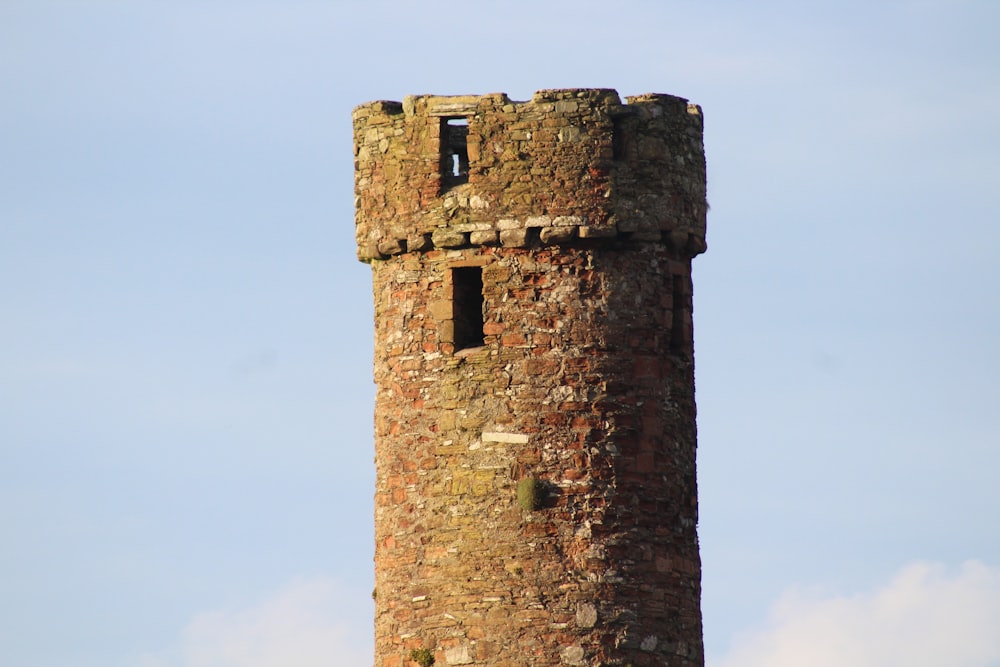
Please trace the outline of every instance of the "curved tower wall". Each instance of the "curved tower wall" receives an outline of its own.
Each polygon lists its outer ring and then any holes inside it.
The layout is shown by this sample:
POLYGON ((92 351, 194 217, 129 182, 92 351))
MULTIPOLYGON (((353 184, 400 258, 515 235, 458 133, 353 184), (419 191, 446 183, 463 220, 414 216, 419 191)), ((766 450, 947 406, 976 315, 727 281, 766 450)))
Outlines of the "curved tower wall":
POLYGON ((528 102, 513 102, 502 94, 461 97, 421 96, 363 105, 354 110, 357 254, 373 268, 375 308, 376 612, 376 667, 405 667, 432 654, 436 665, 530 666, 581 665, 702 665, 696 474, 690 259, 705 249, 705 174, 701 109, 677 97, 649 94, 621 100, 613 90, 541 90, 528 102))

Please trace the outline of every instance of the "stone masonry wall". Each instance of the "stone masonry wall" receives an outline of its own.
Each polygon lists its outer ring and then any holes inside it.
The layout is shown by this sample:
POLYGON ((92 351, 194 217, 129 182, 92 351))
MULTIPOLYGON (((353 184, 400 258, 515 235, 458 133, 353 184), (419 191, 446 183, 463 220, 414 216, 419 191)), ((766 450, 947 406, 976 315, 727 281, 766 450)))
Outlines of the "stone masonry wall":
POLYGON ((416 667, 414 649, 428 649, 438 665, 505 667, 703 665, 695 460, 696 448, 690 259, 704 248, 704 166, 698 109, 675 97, 646 95, 621 106, 614 91, 542 91, 529 103, 511 103, 502 95, 371 103, 355 111, 359 256, 373 268, 375 308, 375 462, 376 667, 416 667), (451 184, 444 157, 431 112, 468 117, 468 182, 451 184), (479 312, 464 313, 457 283, 470 268, 482 281, 479 312), (482 330, 482 340, 462 350, 455 323, 471 318, 482 330), (524 489, 535 491, 534 505, 525 501, 524 489))

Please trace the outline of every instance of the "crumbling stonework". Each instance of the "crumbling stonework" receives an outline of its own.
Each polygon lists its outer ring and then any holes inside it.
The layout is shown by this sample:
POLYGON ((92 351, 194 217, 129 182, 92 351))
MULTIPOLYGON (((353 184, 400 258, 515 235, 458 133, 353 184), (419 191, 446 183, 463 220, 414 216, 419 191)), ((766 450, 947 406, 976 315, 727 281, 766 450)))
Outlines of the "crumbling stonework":
POLYGON ((415 667, 413 649, 429 648, 437 664, 505 667, 703 665, 695 465, 695 429, 690 260, 705 249, 705 171, 700 108, 667 95, 642 95, 622 104, 614 90, 542 90, 530 102, 512 102, 504 95, 417 98, 366 104, 354 110, 357 254, 373 268, 375 305, 376 455, 376 667, 415 667))

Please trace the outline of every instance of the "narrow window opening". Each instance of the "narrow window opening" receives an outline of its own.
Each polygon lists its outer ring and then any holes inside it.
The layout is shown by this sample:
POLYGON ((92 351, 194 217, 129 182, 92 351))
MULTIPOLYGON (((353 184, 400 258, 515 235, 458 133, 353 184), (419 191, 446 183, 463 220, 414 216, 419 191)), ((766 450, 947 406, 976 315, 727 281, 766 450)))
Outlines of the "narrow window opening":
POLYGON ((483 292, 482 267, 460 267, 452 269, 453 295, 454 344, 456 350, 482 346, 484 342, 483 327, 484 323, 483 308, 484 303, 483 292))
POLYGON ((626 159, 627 139, 628 139, 625 124, 626 116, 620 116, 612 119, 613 124, 612 131, 612 146, 613 160, 620 161, 626 159))
POLYGON ((441 165, 442 189, 445 190, 468 181, 469 164, 468 149, 468 119, 464 117, 441 118, 441 165))
POLYGON ((674 274, 672 278, 672 297, 673 305, 671 323, 670 350, 677 354, 686 354, 690 352, 692 336, 692 321, 690 277, 674 274))

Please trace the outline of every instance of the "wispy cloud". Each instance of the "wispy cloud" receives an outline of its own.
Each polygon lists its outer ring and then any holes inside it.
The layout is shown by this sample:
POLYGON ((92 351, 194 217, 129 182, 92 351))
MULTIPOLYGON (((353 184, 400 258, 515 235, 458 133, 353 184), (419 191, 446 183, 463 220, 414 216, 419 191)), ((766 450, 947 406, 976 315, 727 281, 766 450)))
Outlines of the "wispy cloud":
POLYGON ((909 667, 996 667, 1000 661, 1000 569, 976 561, 968 561, 954 572, 939 564, 917 563, 906 566, 885 586, 874 591, 850 596, 821 597, 800 591, 789 591, 775 604, 766 625, 738 636, 728 654, 714 663, 713 667, 844 667, 893 667, 900 664, 909 667))
POLYGON ((371 642, 368 630, 371 618, 370 609, 357 609, 356 596, 346 596, 344 587, 328 577, 295 580, 258 603, 243 609, 206 611, 196 614, 182 633, 179 658, 171 659, 161 655, 146 655, 139 660, 142 667, 281 667, 291 665, 298 667, 353 667, 372 663, 371 642))

